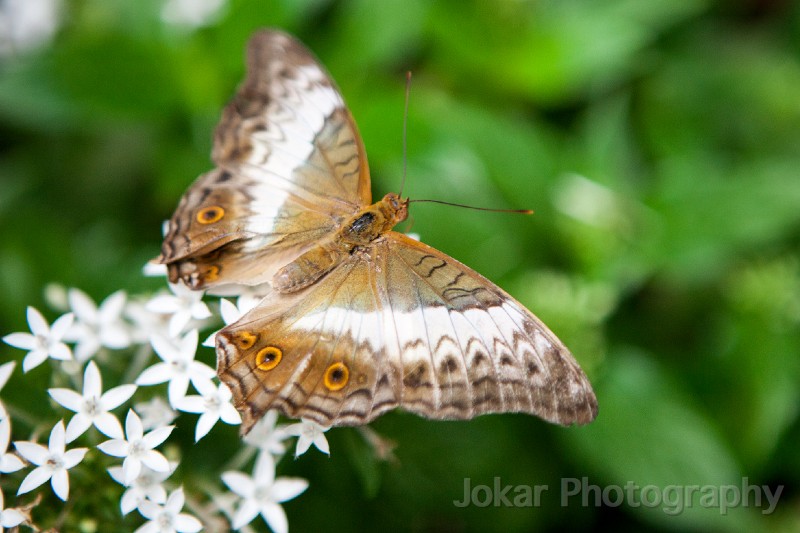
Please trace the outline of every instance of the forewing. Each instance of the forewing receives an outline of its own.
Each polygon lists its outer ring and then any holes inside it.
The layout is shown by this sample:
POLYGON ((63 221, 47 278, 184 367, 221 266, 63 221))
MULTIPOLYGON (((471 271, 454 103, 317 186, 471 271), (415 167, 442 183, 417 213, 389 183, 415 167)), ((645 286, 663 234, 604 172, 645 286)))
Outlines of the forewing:
POLYGON ((212 156, 218 168, 202 176, 187 190, 170 222, 159 261, 168 265, 172 282, 181 279, 195 289, 228 283, 259 284, 270 280, 275 271, 334 230, 339 222, 370 202, 370 184, 367 160, 359 134, 338 90, 324 69, 298 41, 281 32, 265 30, 255 34, 248 45, 248 75, 234 98, 228 105, 216 130, 212 156))

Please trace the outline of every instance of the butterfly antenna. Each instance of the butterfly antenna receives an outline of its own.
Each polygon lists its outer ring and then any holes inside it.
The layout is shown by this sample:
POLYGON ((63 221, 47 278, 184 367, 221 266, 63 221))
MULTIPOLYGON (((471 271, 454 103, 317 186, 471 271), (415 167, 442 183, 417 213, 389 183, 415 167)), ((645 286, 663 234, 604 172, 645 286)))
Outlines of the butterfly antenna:
POLYGON ((484 211, 507 213, 523 214, 530 215, 534 213, 534 210, 524 209, 501 209, 481 207, 462 204, 432 199, 413 199, 409 201, 410 203, 417 203, 422 202, 439 204, 470 209, 484 211))
POLYGON ((410 94, 410 86, 412 74, 411 71, 407 71, 406 76, 405 97, 403 121, 402 138, 403 173, 402 177, 401 186, 398 195, 402 199, 402 193, 406 179, 407 173, 407 127, 409 106, 410 94))

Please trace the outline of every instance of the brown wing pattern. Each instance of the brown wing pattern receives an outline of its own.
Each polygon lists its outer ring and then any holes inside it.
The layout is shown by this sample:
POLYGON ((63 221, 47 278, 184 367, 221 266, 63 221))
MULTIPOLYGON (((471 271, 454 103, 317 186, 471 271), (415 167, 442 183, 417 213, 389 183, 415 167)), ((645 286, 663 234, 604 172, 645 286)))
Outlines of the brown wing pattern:
POLYGON ((254 285, 269 281, 276 270, 296 257, 320 239, 331 233, 342 220, 370 201, 370 184, 366 156, 355 125, 339 92, 324 69, 300 43, 282 32, 265 30, 255 34, 248 45, 248 75, 235 97, 225 109, 216 131, 212 156, 218 168, 202 176, 187 190, 170 222, 159 261, 168 265, 171 281, 182 280, 194 289, 230 283, 254 285))
POLYGON ((217 335, 218 369, 221 379, 231 387, 235 401, 244 416, 244 432, 268 409, 278 409, 290 417, 307 417, 327 426, 365 424, 387 410, 396 406, 433 419, 465 419, 491 412, 526 412, 558 424, 587 423, 595 418, 598 406, 589 382, 568 350, 535 316, 488 280, 444 254, 392 231, 352 257, 314 285, 295 294, 269 294, 262 305, 217 335))

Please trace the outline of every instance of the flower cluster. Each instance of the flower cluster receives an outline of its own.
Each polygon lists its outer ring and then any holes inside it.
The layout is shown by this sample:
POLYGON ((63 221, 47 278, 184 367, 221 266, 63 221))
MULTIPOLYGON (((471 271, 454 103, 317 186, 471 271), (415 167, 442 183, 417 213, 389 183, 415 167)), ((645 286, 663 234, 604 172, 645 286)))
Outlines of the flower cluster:
MULTIPOLYGON (((18 478, 16 507, 4 508, 9 498, 0 491, 0 529, 27 525, 34 530, 47 529, 37 516, 37 506, 43 495, 29 496, 49 482, 53 494, 62 501, 70 499, 70 476, 89 463, 81 479, 98 475, 96 464, 101 464, 113 486, 119 483, 120 520, 136 510, 141 515, 139 532, 184 532, 241 529, 260 516, 275 533, 288 532, 288 519, 280 504, 303 493, 309 485, 305 479, 276 476, 276 465, 286 452, 288 440, 296 436, 295 456, 306 452, 312 444, 329 455, 324 428, 308 420, 289 425, 279 425, 277 413, 270 412, 258 422, 242 443, 246 452, 219 473, 214 489, 183 486, 172 475, 180 471, 181 446, 170 446, 173 430, 185 420, 178 412, 197 414, 194 432, 195 443, 210 434, 219 421, 234 426, 242 421, 231 402, 231 391, 217 380, 215 370, 198 358, 199 330, 222 320, 230 324, 259 302, 252 294, 241 295, 236 303, 223 299, 218 306, 207 306, 201 293, 170 284, 170 292, 147 298, 131 298, 119 290, 98 304, 79 289, 64 291, 50 303, 64 313, 50 324, 39 310, 29 306, 26 314, 30 332, 11 333, 2 338, 6 344, 25 351, 22 362, 23 375, 35 371, 49 360, 51 382, 60 386, 47 389, 53 410, 51 423, 31 415, 16 417, 18 405, 10 413, 0 401, 0 479, 5 487, 18 478), (105 390, 101 371, 118 381, 105 390), (252 475, 236 470, 252 460, 252 475), (37 434, 48 431, 47 444, 37 442, 37 434), (28 438, 11 439, 24 428, 28 438), (220 309, 221 317, 216 317, 211 308, 220 309), (125 412, 124 427, 119 413, 125 412)), ((15 360, 0 365, 0 390, 13 375, 15 360)), ((203 345, 214 345, 213 333, 203 345)))

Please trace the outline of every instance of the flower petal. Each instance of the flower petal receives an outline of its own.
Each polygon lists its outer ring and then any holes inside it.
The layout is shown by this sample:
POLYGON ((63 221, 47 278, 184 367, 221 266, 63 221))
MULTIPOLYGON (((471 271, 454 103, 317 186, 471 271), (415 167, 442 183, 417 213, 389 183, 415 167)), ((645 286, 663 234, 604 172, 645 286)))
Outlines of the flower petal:
POLYGON ((17 495, 25 494, 47 482, 52 477, 52 471, 49 467, 39 466, 29 473, 22 482, 18 490, 17 495))
MULTIPOLYGON (((67 345, 61 342, 57 344, 51 345, 49 349, 49 353, 50 357, 57 360, 66 361, 73 359, 73 355, 71 351, 67 345)), ((79 358, 80 360, 84 360, 89 357, 84 357, 83 359, 79 358)))
MULTIPOLYGON (((155 521, 149 521, 144 524, 136 529, 133 533, 163 533, 161 526, 155 521)), ((141 503, 145 503, 141 501, 140 506, 140 512, 141 510, 141 503)))
POLYGON ((19 454, 31 463, 39 466, 46 462, 49 456, 49 450, 44 446, 33 442, 23 441, 18 441, 13 443, 19 454))
POLYGON ((142 463, 140 459, 136 457, 128 456, 123 460, 123 470, 125 485, 128 486, 139 476, 142 467, 142 463))
POLYGON ((221 419, 227 424, 235 425, 242 423, 241 415, 231 403, 225 403, 221 405, 219 414, 221 419))
POLYGON ((48 447, 51 454, 63 455, 65 450, 66 438, 65 426, 62 419, 56 424, 54 425, 51 431, 49 439, 48 447))
POLYGON ((174 313, 180 309, 180 300, 173 295, 161 294, 162 295, 157 295, 149 300, 146 305, 147 310, 155 313, 166 314, 170 314, 174 313))
POLYGON ((74 323, 74 313, 66 313, 57 319, 53 324, 51 329, 50 338, 54 340, 61 340, 74 323))
POLYGON ((104 409, 109 411, 114 409, 129 400, 135 392, 137 388, 137 386, 133 384, 128 384, 115 387, 109 390, 101 396, 101 402, 104 409))
POLYGON ((221 478, 224 484, 233 492, 244 498, 248 498, 252 497, 256 489, 253 479, 245 474, 237 471, 227 471, 222 474, 221 478))
POLYGON ((185 501, 185 496, 182 488, 178 488, 171 493, 168 498, 164 506, 164 510, 174 515, 180 512, 184 505, 185 501))
POLYGON ((205 411, 205 401, 202 396, 193 395, 185 396, 175 402, 175 408, 181 411, 192 413, 201 413, 205 411))
POLYGON ((75 348, 75 358, 79 361, 85 361, 91 358, 100 349, 100 345, 99 341, 93 333, 89 332, 78 340, 78 344, 75 348))
POLYGON ((255 500, 247 499, 240 504, 234 516, 232 526, 233 529, 240 529, 251 522, 259 513, 260 509, 258 504, 255 500))
POLYGON ((102 413, 95 418, 94 423, 95 427, 103 434, 114 439, 123 439, 124 437, 122 427, 118 419, 113 414, 106 412, 107 413, 102 413))
POLYGON ((195 442, 197 442, 210 432, 213 427, 219 420, 219 415, 214 413, 206 412, 199 417, 196 427, 195 436, 195 442))
POLYGON ((69 490, 69 480, 67 472, 65 469, 58 469, 53 474, 51 478, 51 485, 55 494, 63 501, 68 500, 69 490))
POLYGON ((112 466, 107 469, 110 476, 119 484, 124 485, 123 467, 119 466, 112 466))
POLYGON ((96 448, 100 449, 103 453, 116 457, 128 457, 130 445, 126 440, 118 439, 112 439, 98 444, 96 448))
POLYGON ((138 385, 145 385, 145 386, 163 383, 170 380, 172 374, 171 369, 171 365, 161 362, 163 363, 157 363, 144 370, 138 377, 135 382, 138 385))
POLYGON ((168 386, 168 399, 171 406, 175 407, 177 401, 178 401, 185 396, 188 389, 189 381, 190 381, 188 376, 184 374, 177 375, 173 375, 168 386))
POLYGON ((287 477, 283 477, 276 479, 271 488, 270 493, 273 499, 277 502, 284 502, 292 499, 303 493, 308 487, 310 483, 306 480, 301 478, 287 477))
POLYGON ((78 319, 82 322, 90 324, 96 324, 97 320, 97 307, 93 300, 81 290, 76 288, 71 288, 68 292, 68 299, 70 307, 78 319))
POLYGON ((137 491, 133 490, 126 490, 121 498, 120 503, 120 507, 122 515, 124 516, 128 514, 135 509, 136 509, 141 500, 137 495, 137 491))
POLYGON ((100 397, 102 393, 102 379, 98 368, 94 361, 90 361, 87 365, 86 369, 84 373, 83 394, 84 397, 100 397))
POLYGON ((169 362, 173 360, 177 357, 178 351, 173 342, 167 338, 161 335, 153 335, 150 340, 152 346, 157 355, 165 362, 169 362))
POLYGON ((34 350, 38 344, 35 336, 29 333, 19 332, 15 332, 7 335, 3 337, 3 341, 11 346, 25 350, 34 350))
POLYGON ((48 354, 46 350, 40 349, 36 349, 29 352, 25 357, 22 364, 23 368, 23 372, 26 373, 34 368, 38 366, 42 363, 48 358, 48 354))
POLYGON ((263 502, 261 505, 260 513, 274 533, 288 533, 288 521, 284 510, 279 504, 271 502, 263 502))
POLYGON ((12 528, 19 525, 21 523, 26 519, 25 515, 16 509, 13 508, 9 509, 4 509, 2 512, 2 520, 0 524, 3 528, 12 528))
POLYGON ((81 413, 79 413, 72 417, 66 429, 66 442, 72 442, 89 429, 92 424, 92 420, 87 416, 81 413))
POLYGON ((63 458, 64 468, 71 469, 82 461, 84 457, 88 450, 88 448, 76 448, 67 451, 64 453, 63 458))
POLYGON ((21 469, 25 466, 23 462, 20 458, 15 455, 10 453, 7 453, 0 456, 0 473, 12 473, 17 471, 21 469))
POLYGON ((0 390, 4 387, 13 371, 17 362, 11 361, 0 365, 0 390))
POLYGON ((153 450, 148 450, 141 455, 141 462, 149 468, 157 472, 167 472, 171 469, 168 461, 160 452, 153 450))
POLYGON ((142 437, 143 442, 144 441, 148 448, 152 449, 158 446, 166 440, 170 436, 175 426, 171 425, 154 429, 142 437))
POLYGON ((99 312, 102 319, 113 321, 118 319, 122 313, 124 306, 126 302, 127 296, 124 290, 118 290, 110 295, 103 301, 99 307, 99 312))
POLYGON ((275 458, 269 453, 262 452, 258 455, 254 469, 253 479, 257 480, 258 486, 270 486, 273 482, 275 478, 275 458))
POLYGON ((141 420, 137 414, 133 409, 129 409, 126 417, 125 430, 128 442, 132 442, 143 438, 144 434, 143 426, 141 420))
POLYGON ((195 533, 200 531, 204 525, 195 517, 185 513, 180 513, 173 517, 173 524, 176 530, 177 531, 183 533, 195 533))
POLYGON ((140 503, 138 507, 141 514, 146 518, 150 520, 155 520, 162 510, 161 506, 149 501, 145 500, 140 503))
POLYGON ((120 323, 118 324, 107 324, 99 331, 100 341, 102 345, 112 349, 123 349, 129 347, 131 343, 131 338, 127 329, 120 323))
POLYGON ((42 335, 46 337, 50 337, 50 328, 48 323, 37 309, 29 305, 27 308, 26 316, 29 327, 31 331, 34 335, 42 335))
POLYGON ((169 321, 168 330, 169 335, 173 337, 178 337, 191 319, 191 313, 187 310, 181 309, 174 314, 173 314, 169 321))
POLYGON ((11 424, 11 420, 3 410, 2 417, 0 417, 0 454, 4 454, 7 450, 10 440, 11 424))
POLYGON ((69 410, 75 412, 79 412, 84 403, 83 401, 84 397, 80 394, 72 390, 64 388, 52 388, 47 391, 53 399, 59 404, 69 410))

